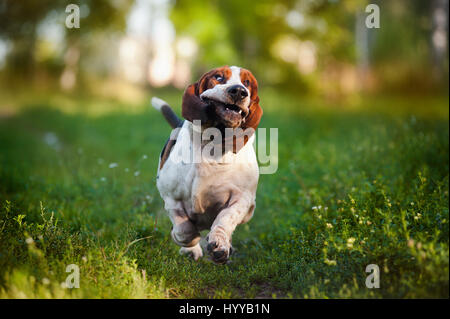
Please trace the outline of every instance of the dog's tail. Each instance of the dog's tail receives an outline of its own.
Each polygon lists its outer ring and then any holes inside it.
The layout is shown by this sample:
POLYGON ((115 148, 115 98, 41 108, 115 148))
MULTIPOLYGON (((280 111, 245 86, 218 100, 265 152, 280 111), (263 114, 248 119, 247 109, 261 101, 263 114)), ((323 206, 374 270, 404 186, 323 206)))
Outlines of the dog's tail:
POLYGON ((162 113, 165 118, 172 128, 181 127, 183 122, 176 114, 168 104, 167 102, 163 100, 156 97, 151 98, 151 103, 153 107, 162 113))

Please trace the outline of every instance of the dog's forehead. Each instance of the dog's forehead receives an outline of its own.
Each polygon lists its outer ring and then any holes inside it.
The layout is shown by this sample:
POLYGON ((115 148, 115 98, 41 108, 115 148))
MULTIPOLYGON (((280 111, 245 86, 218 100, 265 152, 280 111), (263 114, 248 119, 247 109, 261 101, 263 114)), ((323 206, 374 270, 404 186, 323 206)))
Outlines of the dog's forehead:
POLYGON ((226 83, 229 84, 240 84, 241 82, 240 74, 241 72, 241 68, 236 66, 230 66, 231 74, 230 78, 228 78, 226 83))
POLYGON ((228 84, 232 84, 241 83, 241 68, 237 66, 233 66, 227 67, 229 66, 224 66, 212 70, 205 74, 204 76, 209 77, 211 77, 218 72, 224 77, 226 81, 225 83, 228 84))
POLYGON ((198 91, 198 95, 202 94, 206 91, 211 91, 208 94, 212 95, 214 92, 222 94, 221 91, 226 90, 229 86, 239 85, 243 86, 248 93, 251 93, 251 89, 253 89, 253 85, 249 86, 249 84, 244 85, 244 83, 248 82, 256 84, 256 80, 252 76, 251 72, 246 69, 236 66, 223 66, 211 70, 204 74, 199 81, 198 91), (218 80, 218 76, 222 77, 222 80, 218 80))

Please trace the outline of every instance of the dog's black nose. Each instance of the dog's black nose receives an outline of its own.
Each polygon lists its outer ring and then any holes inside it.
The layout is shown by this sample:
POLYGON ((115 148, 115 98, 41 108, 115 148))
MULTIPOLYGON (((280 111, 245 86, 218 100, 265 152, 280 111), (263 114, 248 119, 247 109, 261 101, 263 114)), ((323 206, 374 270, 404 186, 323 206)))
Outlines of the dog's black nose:
POLYGON ((234 102, 236 102, 248 96, 248 93, 246 89, 241 85, 234 85, 230 87, 229 87, 226 92, 231 97, 234 102))

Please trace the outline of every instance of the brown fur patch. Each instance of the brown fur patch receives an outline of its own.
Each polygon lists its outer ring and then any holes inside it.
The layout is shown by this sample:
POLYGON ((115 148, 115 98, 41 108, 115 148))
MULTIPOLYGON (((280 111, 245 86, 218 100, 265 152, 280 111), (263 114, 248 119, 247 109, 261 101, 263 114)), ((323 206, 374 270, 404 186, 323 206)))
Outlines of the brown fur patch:
POLYGON ((160 161, 160 167, 158 168, 162 169, 163 166, 167 160, 169 156, 172 149, 176 142, 176 140, 171 140, 169 139, 165 145, 161 154, 160 161))
MULTIPOLYGON (((162 168, 169 157, 170 154, 173 147, 176 143, 176 140, 178 136, 179 132, 178 130, 176 136, 173 136, 173 139, 170 139, 170 137, 164 146, 160 156, 160 164, 159 169, 163 169, 162 168)), ((178 127, 181 127, 183 125, 183 121, 181 121, 178 125, 178 127)))

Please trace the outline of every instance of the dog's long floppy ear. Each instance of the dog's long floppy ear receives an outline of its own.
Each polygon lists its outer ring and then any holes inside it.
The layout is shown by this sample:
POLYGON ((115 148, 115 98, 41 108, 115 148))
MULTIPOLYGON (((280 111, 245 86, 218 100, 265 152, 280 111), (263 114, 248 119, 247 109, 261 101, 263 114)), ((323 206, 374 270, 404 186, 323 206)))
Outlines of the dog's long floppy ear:
POLYGON ((263 111, 259 104, 259 98, 256 94, 256 96, 251 102, 249 109, 249 114, 246 119, 245 123, 241 126, 244 130, 247 128, 252 128, 256 131, 257 128, 260 122, 261 118, 263 114, 263 111))
POLYGON ((249 113, 242 126, 243 129, 252 128, 256 131, 260 121, 263 114, 263 111, 259 104, 260 100, 258 94, 258 83, 256 79, 250 71, 247 72, 249 78, 251 97, 250 95, 251 100, 249 108, 249 113))
POLYGON ((197 82, 188 86, 185 91, 183 96, 182 103, 182 116, 187 120, 192 122, 195 120, 200 120, 202 124, 207 124, 213 119, 214 115, 214 109, 210 108, 208 104, 202 101, 200 97, 200 85, 206 86, 207 82, 206 80, 209 73, 207 73, 197 82))
POLYGON ((207 121, 206 109, 208 105, 201 100, 199 96, 198 89, 198 81, 196 83, 189 85, 186 89, 183 95, 182 102, 182 116, 187 120, 192 122, 195 120, 199 120, 203 123, 207 121))

